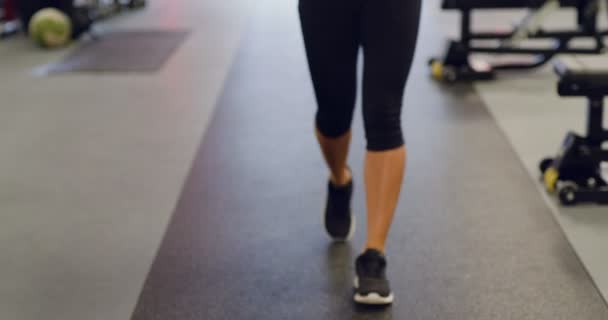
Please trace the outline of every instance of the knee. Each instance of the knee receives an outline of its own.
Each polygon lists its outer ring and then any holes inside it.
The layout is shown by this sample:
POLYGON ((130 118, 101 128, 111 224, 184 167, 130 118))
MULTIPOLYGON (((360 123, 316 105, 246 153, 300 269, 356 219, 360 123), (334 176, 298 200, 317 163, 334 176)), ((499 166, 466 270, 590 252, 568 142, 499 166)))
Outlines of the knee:
POLYGON ((364 116, 367 145, 367 151, 384 151, 398 148, 404 145, 404 137, 401 124, 401 106, 399 104, 391 107, 385 107, 375 106, 369 107, 364 110, 364 116))
POLYGON ((323 110, 319 110, 316 115, 316 126, 318 130, 324 137, 331 138, 337 138, 342 136, 350 130, 351 126, 352 117, 348 114, 344 113, 328 112, 323 110))

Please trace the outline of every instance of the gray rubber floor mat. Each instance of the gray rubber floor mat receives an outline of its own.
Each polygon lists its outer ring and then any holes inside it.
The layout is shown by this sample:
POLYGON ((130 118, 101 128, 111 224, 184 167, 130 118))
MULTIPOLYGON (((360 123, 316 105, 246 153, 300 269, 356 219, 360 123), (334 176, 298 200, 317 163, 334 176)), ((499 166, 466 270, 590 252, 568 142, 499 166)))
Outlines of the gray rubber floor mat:
POLYGON ((84 43, 62 61, 48 68, 50 73, 81 72, 149 72, 158 71, 187 37, 189 31, 181 30, 179 31, 124 31, 107 33, 94 40, 84 43))

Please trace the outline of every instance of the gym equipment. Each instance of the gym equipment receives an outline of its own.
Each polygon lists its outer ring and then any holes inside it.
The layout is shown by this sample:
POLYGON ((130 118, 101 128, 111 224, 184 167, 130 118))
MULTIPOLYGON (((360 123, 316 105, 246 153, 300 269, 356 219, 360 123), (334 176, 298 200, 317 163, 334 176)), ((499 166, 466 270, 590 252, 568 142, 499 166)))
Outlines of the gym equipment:
POLYGON ((44 8, 50 7, 58 9, 66 13, 70 18, 72 22, 72 37, 77 38, 84 33, 89 31, 94 23, 107 18, 124 9, 131 9, 144 7, 147 0, 17 0, 16 4, 21 20, 22 25, 28 26, 31 18, 36 12, 44 8))
POLYGON ((556 157, 543 159, 540 164, 540 168, 546 189, 550 192, 557 192, 561 203, 565 205, 573 205, 578 203, 589 202, 608 204, 608 182, 602 175, 601 162, 608 162, 608 149, 603 148, 603 144, 608 142, 608 130, 603 128, 604 97, 608 94, 608 64, 604 62, 608 57, 588 57, 584 59, 575 56, 560 60, 555 62, 555 70, 559 77, 558 92, 561 96, 587 97, 588 101, 587 122, 587 132, 585 136, 581 136, 573 132, 568 133, 556 157))
POLYGON ((13 2, 13 0, 0 0, 0 39, 16 34, 20 30, 20 25, 15 13, 13 2))
POLYGON ((461 80, 469 81, 494 79, 496 70, 515 69, 529 69, 541 66, 550 60, 557 54, 563 53, 576 54, 598 54, 603 52, 605 48, 603 37, 608 34, 608 30, 598 30, 597 23, 597 18, 604 0, 443 0, 442 8, 446 10, 457 10, 461 11, 460 40, 449 40, 445 55, 439 59, 430 59, 429 63, 432 75, 435 79, 450 82, 461 80), (529 9, 529 14, 509 32, 472 32, 471 27, 471 17, 474 9, 504 9, 509 8, 529 9), (543 30, 542 25, 544 19, 550 14, 561 8, 572 8, 576 10, 577 22, 578 27, 572 30, 550 31, 543 30), (475 60, 470 56, 474 53, 483 53, 495 55, 509 54, 533 56, 533 61, 529 62, 496 64, 492 65, 481 60, 475 60), (526 47, 521 46, 522 42, 531 39, 546 39, 553 40, 553 47, 544 46, 526 47), (594 46, 590 48, 576 48, 570 46, 570 41, 581 38, 590 38, 594 40, 594 46), (493 40, 499 44, 475 44, 474 40, 493 40))
POLYGON ((72 26, 72 38, 78 38, 83 33, 89 30, 93 21, 89 18, 89 9, 76 1, 70 0, 20 0, 16 2, 16 7, 20 17, 21 23, 24 27, 30 25, 30 21, 33 15, 40 10, 46 8, 55 8, 65 13, 70 17, 72 26))
POLYGON ((146 5, 146 0, 90 0, 84 7, 88 8, 90 12, 90 16, 92 20, 97 21, 108 18, 126 9, 132 9, 141 8, 146 5))
POLYGON ((40 46, 47 48, 56 48, 64 46, 71 40, 72 28, 71 19, 63 12, 54 8, 45 8, 34 14, 31 19, 28 28, 29 37, 40 46))

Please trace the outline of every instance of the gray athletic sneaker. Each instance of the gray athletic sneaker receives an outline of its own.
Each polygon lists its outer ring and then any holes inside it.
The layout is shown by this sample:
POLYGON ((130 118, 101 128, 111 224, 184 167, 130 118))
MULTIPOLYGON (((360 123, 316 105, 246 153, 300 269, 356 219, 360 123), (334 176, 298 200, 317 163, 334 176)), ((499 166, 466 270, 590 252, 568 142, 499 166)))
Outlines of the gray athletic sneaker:
POLYGON ((356 272, 354 301, 361 304, 374 305, 387 305, 392 303, 394 299, 389 283, 386 277, 386 269, 387 263, 384 254, 377 250, 372 249, 368 249, 356 259, 355 264, 356 272))

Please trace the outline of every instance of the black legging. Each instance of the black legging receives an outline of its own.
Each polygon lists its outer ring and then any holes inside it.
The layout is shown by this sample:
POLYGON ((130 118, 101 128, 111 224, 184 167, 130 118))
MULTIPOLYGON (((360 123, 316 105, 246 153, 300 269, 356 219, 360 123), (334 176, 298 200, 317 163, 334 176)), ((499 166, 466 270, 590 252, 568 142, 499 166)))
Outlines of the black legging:
POLYGON ((322 135, 332 138, 341 136, 350 130, 356 98, 356 88, 357 60, 359 47, 363 47, 364 59, 363 100, 363 111, 368 151, 380 151, 393 149, 404 145, 404 140, 401 125, 401 111, 404 88, 407 80, 416 45, 420 12, 421 0, 300 0, 299 9, 308 60, 318 105, 316 124, 322 135))

